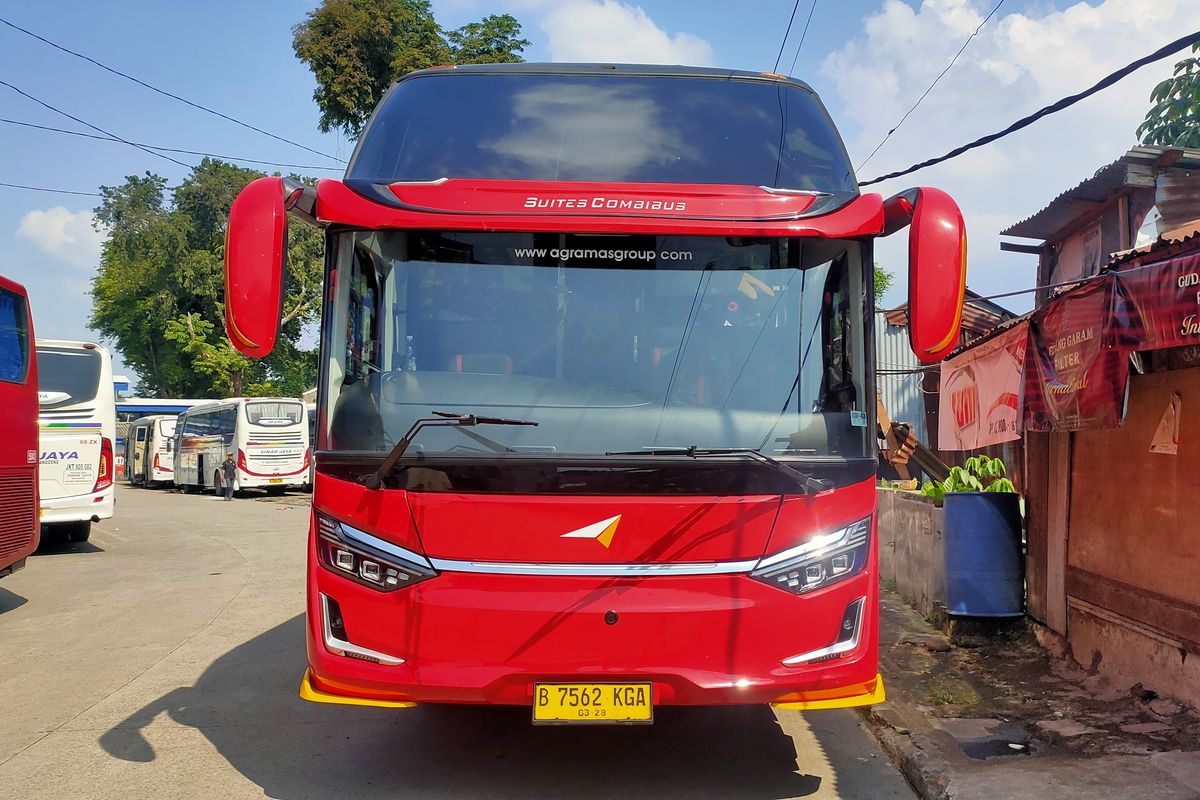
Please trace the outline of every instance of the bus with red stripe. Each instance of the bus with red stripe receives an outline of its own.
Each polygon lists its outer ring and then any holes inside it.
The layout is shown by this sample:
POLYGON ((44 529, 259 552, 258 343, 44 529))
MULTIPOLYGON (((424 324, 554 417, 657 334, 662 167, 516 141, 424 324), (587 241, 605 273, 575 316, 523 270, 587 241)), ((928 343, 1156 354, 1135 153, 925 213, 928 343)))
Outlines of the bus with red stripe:
POLYGON ((187 491, 206 489, 218 490, 225 484, 221 466, 228 454, 234 455, 236 465, 235 490, 262 489, 275 495, 289 489, 299 489, 308 484, 311 454, 309 443, 309 426, 306 407, 299 399, 270 397, 242 397, 197 404, 178 416, 174 426, 173 468, 175 485, 187 491))
POLYGON ((0 438, 0 578, 24 566, 28 555, 37 548, 39 541, 38 505, 38 432, 37 369, 33 327, 26 290, 19 284, 0 275, 0 429, 5 433, 0 438))
POLYGON ((389 90, 362 134, 344 179, 305 184, 270 176, 247 185, 230 210, 225 271, 226 329, 232 343, 249 357, 264 358, 278 341, 289 223, 322 229, 326 248, 307 600, 308 667, 299 691, 309 701, 390 707, 432 702, 525 705, 535 723, 648 723, 661 706, 768 703, 799 710, 864 705, 885 697, 878 666, 875 383, 873 341, 873 239, 909 227, 911 344, 923 362, 937 362, 957 344, 965 274, 965 229, 956 203, 938 189, 916 188, 888 198, 861 192, 836 128, 811 88, 785 76, 724 70, 616 65, 516 64, 433 69, 406 74, 389 90))

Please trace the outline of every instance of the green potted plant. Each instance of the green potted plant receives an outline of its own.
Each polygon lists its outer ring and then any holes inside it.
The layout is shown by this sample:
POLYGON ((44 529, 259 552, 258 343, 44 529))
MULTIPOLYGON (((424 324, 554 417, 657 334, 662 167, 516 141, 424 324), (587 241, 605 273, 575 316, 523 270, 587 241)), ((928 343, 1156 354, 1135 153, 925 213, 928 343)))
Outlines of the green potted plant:
POLYGON ((1001 460, 983 455, 967 458, 964 466, 952 468, 946 480, 938 482, 928 481, 921 487, 923 493, 945 508, 945 536, 944 545, 948 613, 971 616, 1006 617, 1023 615, 1024 586, 1020 542, 1021 522, 1020 500, 1001 460))

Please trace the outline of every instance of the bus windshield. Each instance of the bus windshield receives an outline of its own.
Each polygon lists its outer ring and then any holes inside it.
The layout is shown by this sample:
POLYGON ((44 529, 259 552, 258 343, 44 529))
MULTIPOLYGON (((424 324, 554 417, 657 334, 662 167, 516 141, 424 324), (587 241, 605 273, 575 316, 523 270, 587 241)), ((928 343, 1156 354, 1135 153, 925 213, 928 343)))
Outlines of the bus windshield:
POLYGON ((39 392, 47 396, 42 407, 88 402, 96 398, 98 393, 102 363, 102 358, 97 350, 84 348, 63 348, 39 346, 37 350, 39 392))
POLYGON ((300 403, 294 403, 275 401, 255 401, 246 403, 246 413, 248 422, 253 425, 266 426, 281 426, 294 425, 301 422, 304 409, 300 403))
POLYGON ((823 239, 404 231, 340 233, 333 306, 326 319, 327 354, 325 402, 330 411, 325 449, 368 451, 388 450, 416 421, 437 412, 476 413, 538 421, 538 427, 505 427, 474 431, 428 428, 407 452, 499 458, 519 453, 600 456, 617 451, 690 446, 752 448, 764 453, 797 457, 856 458, 868 454, 864 385, 862 260, 858 243, 823 239))
POLYGON ((537 74, 464 74, 447 71, 402 80, 384 99, 363 136, 346 179, 382 183, 458 178, 750 185, 838 193, 855 193, 857 186, 840 139, 824 108, 812 93, 796 85, 756 80, 635 75, 537 74))

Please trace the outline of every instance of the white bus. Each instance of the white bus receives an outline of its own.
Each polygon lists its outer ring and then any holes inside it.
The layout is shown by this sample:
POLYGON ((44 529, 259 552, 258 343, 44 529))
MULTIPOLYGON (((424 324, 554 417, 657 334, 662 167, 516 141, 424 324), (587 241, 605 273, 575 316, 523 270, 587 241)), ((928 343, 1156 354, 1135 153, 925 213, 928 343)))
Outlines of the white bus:
POLYGON ((174 481, 174 441, 177 419, 177 415, 150 415, 134 420, 129 427, 125 460, 126 464, 126 475, 131 485, 147 487, 174 481))
POLYGON ((238 468, 234 489, 261 488, 275 495, 291 487, 298 489, 308 482, 311 460, 308 417, 305 406, 300 400, 287 398, 235 398, 199 405, 178 416, 174 463, 175 483, 186 491, 208 488, 216 490, 222 486, 221 465, 227 453, 233 453, 238 468))
POLYGON ((91 523, 112 517, 114 510, 114 491, 116 416, 111 354, 104 348, 92 342, 37 339, 36 343, 39 398, 39 467, 40 519, 46 533, 81 543, 89 538, 91 523))

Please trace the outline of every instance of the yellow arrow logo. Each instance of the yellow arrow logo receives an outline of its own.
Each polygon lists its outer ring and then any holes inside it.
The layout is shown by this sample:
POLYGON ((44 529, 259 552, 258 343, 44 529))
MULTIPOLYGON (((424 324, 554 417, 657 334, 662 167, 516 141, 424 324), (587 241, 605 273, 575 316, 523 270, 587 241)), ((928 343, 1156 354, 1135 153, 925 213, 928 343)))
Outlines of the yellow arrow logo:
POLYGON ((576 538, 593 539, 597 541, 607 549, 610 545, 620 521, 621 515, 615 516, 583 527, 564 534, 559 538, 576 538))

